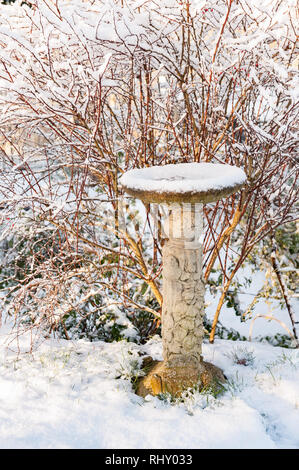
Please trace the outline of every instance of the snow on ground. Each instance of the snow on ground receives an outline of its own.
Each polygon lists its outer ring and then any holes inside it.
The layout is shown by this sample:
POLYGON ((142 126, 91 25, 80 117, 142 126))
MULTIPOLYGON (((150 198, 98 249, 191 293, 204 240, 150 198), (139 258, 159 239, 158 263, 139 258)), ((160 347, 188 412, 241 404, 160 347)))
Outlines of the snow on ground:
MULTIPOLYGON (((133 393, 131 378, 138 374, 141 358, 139 352, 151 354, 154 359, 161 359, 162 346, 160 338, 154 337, 146 345, 141 346, 123 341, 116 343, 46 340, 31 354, 13 352, 17 345, 10 344, 7 349, 7 327, 3 326, 0 332, 0 448, 104 448, 116 449, 167 448, 171 449, 192 448, 299 448, 299 351, 274 347, 268 344, 219 340, 213 345, 203 344, 204 359, 222 367, 228 379, 225 393, 219 397, 201 393, 187 394, 184 402, 172 403, 148 396, 145 400, 133 393)), ((22 337, 18 346, 23 351, 29 338, 22 337)))

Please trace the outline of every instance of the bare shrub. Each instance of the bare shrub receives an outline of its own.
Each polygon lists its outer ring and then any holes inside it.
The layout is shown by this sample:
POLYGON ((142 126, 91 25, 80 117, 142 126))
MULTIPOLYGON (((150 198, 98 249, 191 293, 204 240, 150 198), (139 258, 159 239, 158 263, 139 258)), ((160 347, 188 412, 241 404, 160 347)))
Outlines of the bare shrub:
POLYGON ((233 164, 245 169, 249 184, 238 194, 216 204, 205 206, 206 224, 204 247, 205 278, 207 282, 216 262, 220 262, 223 277, 222 294, 216 311, 210 339, 214 338, 216 324, 225 298, 235 274, 257 243, 274 233, 277 227, 294 220, 297 195, 296 141, 298 68, 296 62, 295 2, 274 0, 191 2, 184 0, 138 2, 120 0, 98 2, 32 1, 30 8, 20 2, 0 9, 0 146, 2 168, 0 186, 3 229, 1 239, 10 237, 16 254, 10 261, 10 300, 5 308, 17 316, 27 313, 35 325, 43 319, 51 330, 64 321, 69 311, 75 309, 82 318, 115 304, 138 324, 137 316, 143 311, 153 316, 143 329, 145 335, 153 332, 158 325, 162 296, 160 290, 160 251, 163 240, 159 233, 151 238, 150 207, 142 208, 129 199, 125 229, 119 225, 119 202, 123 195, 118 183, 119 176, 129 168, 189 161, 207 161, 233 164), (19 238, 24 245, 25 265, 17 269, 19 238), (101 295, 101 306, 95 302, 95 295, 101 295))

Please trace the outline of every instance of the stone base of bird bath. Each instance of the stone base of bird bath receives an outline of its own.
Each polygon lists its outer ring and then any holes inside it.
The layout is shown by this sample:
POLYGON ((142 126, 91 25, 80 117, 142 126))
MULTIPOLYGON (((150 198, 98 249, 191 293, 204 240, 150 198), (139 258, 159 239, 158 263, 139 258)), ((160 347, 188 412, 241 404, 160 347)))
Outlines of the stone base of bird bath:
POLYGON ((222 370, 213 364, 203 361, 197 364, 171 365, 164 361, 152 361, 152 364, 146 367, 147 375, 139 381, 136 392, 140 396, 144 397, 149 394, 156 395, 163 393, 168 393, 177 398, 184 390, 197 386, 199 391, 204 389, 207 390, 209 389, 216 392, 221 391, 222 387, 226 380, 222 370))
POLYGON ((227 165, 201 163, 189 164, 167 165, 163 167, 154 167, 130 171, 121 178, 121 183, 127 193, 148 203, 166 204, 168 208, 168 217, 164 224, 168 239, 164 245, 162 252, 163 264, 163 294, 162 319, 163 362, 151 361, 146 363, 146 376, 141 379, 137 387, 137 394, 144 396, 148 394, 156 395, 167 392, 178 397, 185 389, 196 385, 200 388, 220 387, 225 380, 223 372, 213 364, 203 361, 202 354, 204 303, 204 283, 202 277, 202 210, 203 203, 216 201, 237 191, 244 184, 246 177, 241 169, 227 165))

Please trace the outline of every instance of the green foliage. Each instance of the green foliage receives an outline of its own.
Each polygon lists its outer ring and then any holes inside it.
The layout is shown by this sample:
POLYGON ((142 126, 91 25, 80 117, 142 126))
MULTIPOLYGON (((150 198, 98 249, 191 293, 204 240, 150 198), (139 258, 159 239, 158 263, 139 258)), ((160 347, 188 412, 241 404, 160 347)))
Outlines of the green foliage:
POLYGON ((100 340, 108 342, 119 341, 126 338, 121 333, 127 328, 123 325, 116 323, 117 317, 111 313, 101 314, 97 312, 89 314, 82 315, 82 312, 76 310, 72 310, 62 317, 55 331, 64 339, 85 339, 91 341, 95 341, 100 340))
MULTIPOLYGON (((237 331, 232 328, 228 328, 222 325, 219 321, 216 327, 216 337, 223 339, 226 339, 234 341, 247 341, 246 337, 242 335, 237 331)), ((210 334, 212 326, 212 322, 209 319, 205 318, 204 321, 204 327, 210 334)))
MULTIPOLYGON (((15 3, 16 0, 2 0, 1 3, 3 5, 10 5, 14 3, 15 3)), ((32 6, 31 3, 24 0, 24 1, 21 2, 21 6, 24 5, 26 5, 30 7, 32 6)))
POLYGON ((255 357, 253 353, 253 350, 249 350, 247 347, 241 348, 240 347, 235 349, 231 352, 225 355, 228 357, 232 360, 235 364, 245 366, 253 366, 255 359, 255 357))
POLYGON ((289 349, 294 347, 293 346, 293 342, 289 335, 278 333, 271 336, 270 335, 262 336, 261 336, 255 339, 261 342, 266 342, 275 346, 289 349))
POLYGON ((157 326, 157 319, 154 315, 150 313, 145 311, 140 311, 138 310, 132 314, 131 319, 133 326, 138 330, 139 340, 141 344, 144 344, 149 338, 155 334, 161 335, 161 326, 159 323, 157 326))
MULTIPOLYGON (((299 234, 295 222, 291 222, 278 227, 276 231, 263 238, 253 249, 243 265, 242 270, 247 274, 234 278, 226 295, 225 301, 224 305, 228 308, 233 309, 236 316, 240 317, 240 321, 249 321, 255 316, 255 312, 261 303, 266 303, 274 316, 275 318, 275 313, 274 308, 286 309, 286 304, 278 278, 273 268, 271 255, 274 248, 277 262, 282 280, 285 286, 285 290, 289 299, 298 296, 298 278, 299 260, 298 256, 299 248, 299 234), (254 279, 255 272, 265 272, 265 281, 256 287, 256 292, 252 292, 252 300, 245 308, 240 306, 239 295, 241 292, 246 294, 254 279)), ((219 270, 214 269, 207 283, 210 293, 216 297, 223 284, 223 273, 219 270)), ((282 334, 276 334, 272 336, 260 336, 260 341, 266 341, 274 345, 288 348, 293 346, 292 340, 289 336, 282 334)), ((246 339, 237 332, 218 323, 216 330, 216 337, 227 339, 238 340, 246 339)), ((238 239, 241 235, 242 229, 242 221, 233 234, 234 244, 237 244, 238 239)), ((206 321, 205 326, 209 332, 211 329, 211 325, 206 321)), ((233 262, 227 271, 231 272, 233 262)))
POLYGON ((275 237, 276 241, 279 247, 284 253, 288 257, 286 258, 291 260, 298 269, 299 267, 299 261, 298 257, 299 249, 299 234, 296 228, 296 224, 297 223, 293 222, 280 227, 276 230, 275 237))

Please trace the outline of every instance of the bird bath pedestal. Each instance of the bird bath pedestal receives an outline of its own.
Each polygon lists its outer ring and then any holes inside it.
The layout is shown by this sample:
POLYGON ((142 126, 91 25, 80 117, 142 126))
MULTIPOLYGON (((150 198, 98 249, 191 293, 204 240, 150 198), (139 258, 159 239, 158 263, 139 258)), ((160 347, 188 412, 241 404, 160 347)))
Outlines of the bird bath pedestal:
POLYGON ((155 203, 167 205, 168 215, 164 225, 168 238, 162 250, 163 266, 163 290, 162 323, 163 361, 154 361, 147 374, 139 383, 137 394, 144 396, 148 394, 156 395, 160 393, 169 392, 174 395, 178 395, 185 389, 197 384, 201 387, 215 386, 225 380, 222 370, 210 363, 203 361, 202 354, 204 303, 204 285, 202 277, 202 203, 214 202, 235 192, 243 186, 246 180, 244 172, 239 168, 227 165, 204 163, 186 163, 131 170, 123 175, 120 181, 125 191, 130 195, 140 199, 146 203, 155 203))

